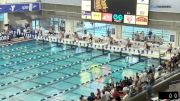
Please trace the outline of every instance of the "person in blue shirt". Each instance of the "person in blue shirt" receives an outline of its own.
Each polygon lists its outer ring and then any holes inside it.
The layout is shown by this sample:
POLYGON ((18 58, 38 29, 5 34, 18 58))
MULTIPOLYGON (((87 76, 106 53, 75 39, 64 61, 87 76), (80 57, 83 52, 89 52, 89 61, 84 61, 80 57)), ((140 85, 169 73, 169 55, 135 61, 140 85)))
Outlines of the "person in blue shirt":
POLYGON ((153 34, 151 29, 148 34, 149 38, 150 40, 153 34))
POLYGON ((152 84, 151 86, 150 82, 146 82, 146 87, 145 88, 148 100, 149 101, 151 101, 152 93, 152 89, 153 91, 152 84))
POLYGON ((95 95, 92 91, 90 95, 87 99, 89 101, 94 101, 95 99, 95 95))

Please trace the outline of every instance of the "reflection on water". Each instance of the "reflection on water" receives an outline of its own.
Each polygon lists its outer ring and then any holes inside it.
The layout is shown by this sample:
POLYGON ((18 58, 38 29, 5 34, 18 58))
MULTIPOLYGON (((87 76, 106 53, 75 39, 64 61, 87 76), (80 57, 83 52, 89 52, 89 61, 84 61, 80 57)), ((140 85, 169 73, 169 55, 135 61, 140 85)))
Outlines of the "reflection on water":
POLYGON ((59 48, 55 46, 57 45, 53 43, 50 44, 51 48, 51 53, 55 53, 59 51, 59 48))
POLYGON ((81 83, 85 83, 89 81, 90 81, 90 77, 91 79, 90 74, 89 72, 82 72, 81 74, 80 72, 81 82, 81 83))
POLYGON ((63 50, 66 50, 66 45, 63 45, 63 50))
POLYGON ((127 56, 125 59, 125 60, 128 65, 137 63, 138 61, 139 63, 139 58, 131 55, 132 56, 127 56))
POLYGON ((136 73, 137 72, 135 72, 131 69, 124 69, 122 73, 122 77, 126 77, 125 76, 129 78, 130 77, 134 77, 136 73))
POLYGON ((82 70, 84 70, 90 68, 89 71, 87 71, 80 73, 81 81, 81 83, 87 83, 85 82, 89 81, 93 79, 94 81, 97 77, 98 78, 100 79, 98 79, 95 81, 98 83, 105 83, 106 79, 106 78, 99 78, 100 76, 111 73, 111 68, 107 66, 102 66, 102 67, 97 64, 92 64, 92 62, 86 62, 88 63, 83 63, 82 66, 82 70))
POLYGON ((78 46, 76 49, 76 53, 81 53, 82 51, 81 47, 78 46))

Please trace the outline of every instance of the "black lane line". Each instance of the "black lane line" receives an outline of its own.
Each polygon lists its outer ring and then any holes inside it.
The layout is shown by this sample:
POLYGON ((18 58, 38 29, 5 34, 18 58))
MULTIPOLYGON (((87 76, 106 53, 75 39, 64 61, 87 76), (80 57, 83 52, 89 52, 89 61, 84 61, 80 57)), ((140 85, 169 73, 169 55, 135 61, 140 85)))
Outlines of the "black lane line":
MULTIPOLYGON (((91 69, 92 68, 88 68, 88 69, 76 72, 77 73, 74 73, 66 75, 63 77, 56 79, 53 80, 45 83, 43 84, 41 84, 37 86, 24 90, 12 95, 10 95, 7 97, 1 98, 1 100, 3 100, 13 97, 22 93, 23 93, 39 88, 45 86, 47 86, 52 83, 56 82, 61 81, 75 75, 78 75, 80 73, 91 69)), ((72 63, 75 65, 85 61, 88 61, 95 58, 102 56, 105 56, 103 55, 97 55, 99 56, 91 57, 92 58, 82 60, 75 63, 72 63)), ((71 64, 70 64, 65 67, 70 67, 71 64)), ((105 64, 108 62, 103 63, 105 64)), ((41 72, 44 73, 46 72, 41 72)), ((101 65, 103 65, 102 63, 101 65)), ((62 66, 61 68, 63 68, 62 66)), ((53 68, 52 70, 54 70, 53 68)))

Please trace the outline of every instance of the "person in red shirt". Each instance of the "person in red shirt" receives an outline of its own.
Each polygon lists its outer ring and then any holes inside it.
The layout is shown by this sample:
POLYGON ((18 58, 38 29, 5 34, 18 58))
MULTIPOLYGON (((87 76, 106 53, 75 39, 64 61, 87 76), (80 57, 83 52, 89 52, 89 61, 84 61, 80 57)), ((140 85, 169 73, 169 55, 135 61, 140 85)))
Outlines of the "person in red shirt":
POLYGON ((121 96, 120 95, 120 94, 116 88, 113 94, 113 98, 115 99, 121 96))

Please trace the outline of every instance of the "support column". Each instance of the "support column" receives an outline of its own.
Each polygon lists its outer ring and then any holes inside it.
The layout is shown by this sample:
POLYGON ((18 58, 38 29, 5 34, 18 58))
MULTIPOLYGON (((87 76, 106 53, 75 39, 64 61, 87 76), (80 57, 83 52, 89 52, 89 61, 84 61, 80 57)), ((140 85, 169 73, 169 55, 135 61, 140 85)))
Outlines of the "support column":
POLYGON ((112 35, 113 38, 118 39, 122 39, 122 25, 113 25, 113 28, 115 28, 115 35, 112 35))
POLYGON ((3 24, 3 28, 6 30, 9 28, 6 26, 4 26, 5 24, 9 24, 9 22, 8 13, 4 13, 4 18, 3 24))
POLYGON ((66 20, 65 23, 65 31, 67 32, 71 31, 69 32, 74 32, 74 20, 66 20))
POLYGON ((180 47, 180 31, 177 31, 176 33, 176 37, 174 38, 176 38, 175 42, 175 46, 178 47, 180 47))

